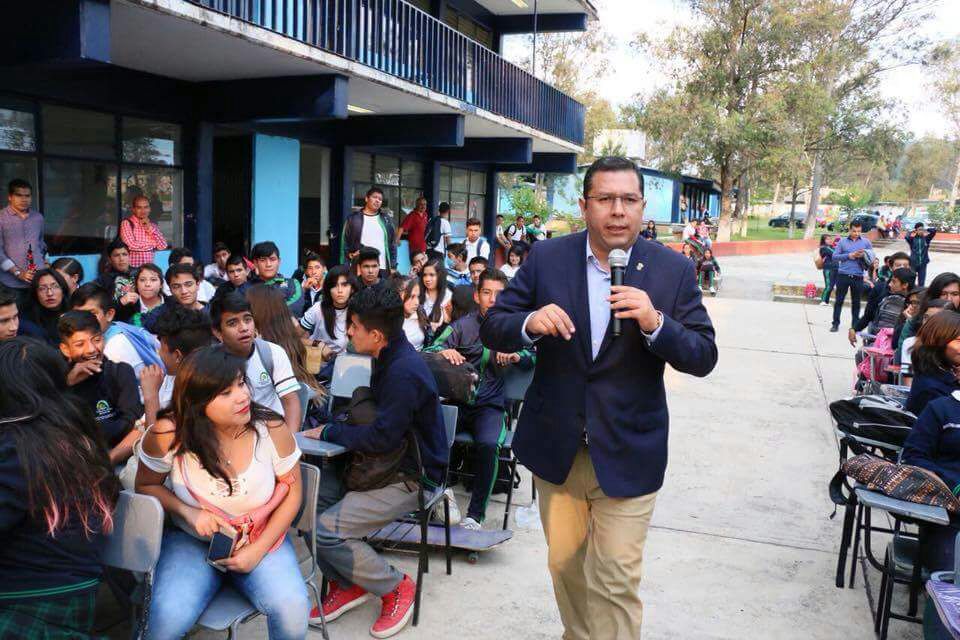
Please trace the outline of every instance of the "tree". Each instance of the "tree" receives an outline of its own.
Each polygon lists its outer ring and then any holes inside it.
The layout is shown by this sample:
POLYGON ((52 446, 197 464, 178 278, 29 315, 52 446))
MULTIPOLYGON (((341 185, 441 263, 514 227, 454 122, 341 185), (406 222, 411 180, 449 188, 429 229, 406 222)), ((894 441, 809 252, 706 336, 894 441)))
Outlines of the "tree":
MULTIPOLYGON (((940 44, 934 51, 931 58, 935 71, 934 90, 943 112, 951 126, 951 134, 954 139, 954 147, 960 152, 960 39, 940 44)), ((960 193, 960 154, 958 152, 952 180, 948 202, 949 207, 955 207, 960 193)))
POLYGON ((928 199, 935 188, 947 187, 952 176, 952 169, 955 151, 954 144, 947 140, 935 138, 924 138, 908 145, 901 161, 899 175, 908 199, 915 200, 928 199))

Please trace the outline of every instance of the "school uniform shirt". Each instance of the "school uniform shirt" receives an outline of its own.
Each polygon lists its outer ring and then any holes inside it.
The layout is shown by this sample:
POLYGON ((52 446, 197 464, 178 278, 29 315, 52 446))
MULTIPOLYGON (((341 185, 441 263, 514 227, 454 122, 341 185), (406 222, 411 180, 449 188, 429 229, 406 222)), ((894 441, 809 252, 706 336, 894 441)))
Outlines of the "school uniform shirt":
POLYGON ((523 241, 526 233, 526 229, 522 226, 520 226, 514 223, 508 227, 506 232, 506 236, 510 241, 515 242, 523 241))
POLYGON ((943 480, 954 493, 960 485, 960 400, 958 391, 931 401, 921 413, 906 439, 902 454, 902 463, 921 467, 933 472, 943 480))
POLYGON ((106 340, 103 354, 105 359, 115 363, 125 363, 131 367, 138 380, 142 370, 146 365, 144 361, 126 335, 122 333, 117 333, 106 340))
POLYGON ((508 279, 512 279, 520 269, 520 266, 513 266, 509 264, 505 264, 499 269, 508 279))
MULTIPOLYGON (((198 282, 197 300, 202 303, 206 304, 213 298, 216 293, 216 287, 206 280, 205 279, 198 282)), ((163 294, 167 297, 171 297, 172 293, 167 283, 164 281, 163 288, 163 294)))
POLYGON ((435 245, 429 248, 442 254, 445 253, 448 238, 452 235, 452 229, 450 221, 448 219, 441 217, 440 220, 440 236, 435 245))
POLYGON ((144 413, 143 406, 140 401, 137 379, 131 366, 123 362, 117 363, 104 359, 100 373, 90 376, 69 389, 83 400, 91 409, 98 426, 109 448, 117 445, 129 432, 135 423, 144 413))
POLYGON ((285 415, 280 399, 299 390, 301 386, 294 375, 290 360, 283 348, 274 343, 263 341, 271 351, 273 359, 273 372, 272 377, 261 360, 256 348, 252 346, 252 354, 247 358, 246 369, 246 376, 253 402, 270 409, 281 416, 285 415))
POLYGON ((361 241, 361 245, 369 247, 376 248, 379 252, 379 265, 381 269, 387 269, 387 248, 385 245, 386 239, 386 233, 382 224, 381 224, 379 215, 371 216, 364 215, 362 223, 361 241))
POLYGON ((311 287, 306 287, 301 284, 303 299, 303 309, 308 310, 314 305, 320 302, 322 297, 322 287, 318 289, 314 289, 311 287))
POLYGON ((424 347, 425 334, 419 323, 418 314, 413 315, 405 318, 403 328, 405 334, 408 340, 415 350, 420 351, 424 347))
POLYGON ((226 272, 221 270, 218 264, 216 262, 206 265, 203 272, 203 279, 210 282, 215 288, 228 280, 228 276, 226 272))
POLYGON ((478 256, 485 258, 489 260, 490 252, 490 247, 489 243, 485 238, 481 236, 474 242, 464 240, 464 244, 467 251, 467 262, 478 256))
POLYGON ((472 281, 470 275, 469 269, 459 272, 452 269, 447 270, 447 280, 448 290, 451 288, 462 285, 471 285, 472 281))
MULTIPOLYGON (((421 306, 425 314, 429 317, 431 314, 435 305, 435 301, 425 296, 424 300, 421 306)), ((452 291, 448 288, 445 292, 443 299, 441 302, 441 308, 446 306, 452 299, 452 291)))
POLYGON ((347 333, 347 318, 348 312, 347 308, 341 309, 335 309, 334 336, 328 335, 320 303, 319 302, 309 308, 300 321, 301 327, 310 334, 310 339, 321 342, 328 346, 333 352, 338 354, 346 351, 349 340, 347 333))
POLYGON ((905 409, 915 415, 919 415, 932 401, 943 396, 947 396, 960 389, 960 383, 952 372, 942 370, 928 375, 915 371, 905 409))

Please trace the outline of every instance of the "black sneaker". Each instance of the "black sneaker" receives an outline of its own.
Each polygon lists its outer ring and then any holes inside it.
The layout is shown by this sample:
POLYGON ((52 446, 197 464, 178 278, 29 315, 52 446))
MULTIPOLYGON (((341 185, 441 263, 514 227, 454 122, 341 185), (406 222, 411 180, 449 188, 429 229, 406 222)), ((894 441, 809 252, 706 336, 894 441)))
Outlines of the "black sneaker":
POLYGON ((840 327, 836 324, 832 324, 834 325, 831 325, 830 332, 838 332, 839 328, 840 327))

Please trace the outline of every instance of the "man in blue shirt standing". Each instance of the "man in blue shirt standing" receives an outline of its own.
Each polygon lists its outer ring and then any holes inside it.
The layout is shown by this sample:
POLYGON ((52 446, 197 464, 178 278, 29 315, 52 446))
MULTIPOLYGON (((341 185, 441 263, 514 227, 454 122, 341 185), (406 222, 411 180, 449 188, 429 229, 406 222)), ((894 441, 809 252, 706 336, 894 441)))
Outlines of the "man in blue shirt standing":
POLYGON ((852 319, 851 326, 856 325, 859 319, 860 305, 864 287, 864 258, 869 250, 872 254, 873 249, 870 241, 861 236, 862 226, 860 222, 854 220, 850 225, 848 237, 840 240, 833 255, 833 260, 838 266, 838 272, 836 288, 837 293, 835 302, 831 332, 838 332, 843 304, 848 290, 851 292, 851 305, 852 319))

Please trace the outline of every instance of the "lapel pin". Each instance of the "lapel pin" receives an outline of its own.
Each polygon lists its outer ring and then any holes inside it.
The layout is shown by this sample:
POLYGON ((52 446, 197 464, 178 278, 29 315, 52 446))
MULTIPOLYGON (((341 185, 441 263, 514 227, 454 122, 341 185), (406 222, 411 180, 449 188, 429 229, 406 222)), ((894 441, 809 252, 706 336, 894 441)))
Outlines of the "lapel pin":
POLYGON ((643 267, 644 269, 644 265, 642 262, 638 262, 636 268, 637 271, 642 271, 643 267))

